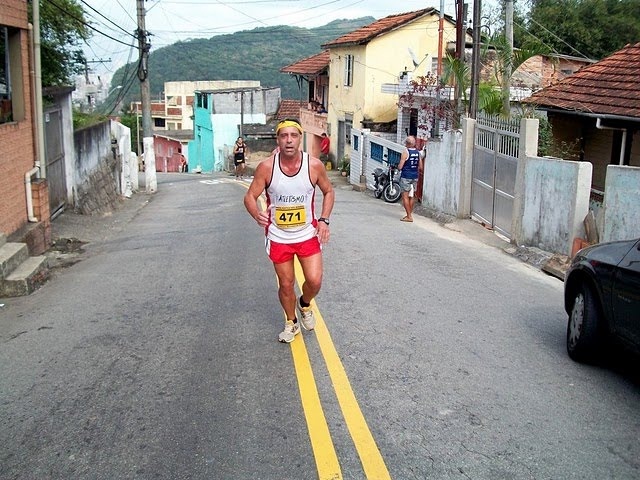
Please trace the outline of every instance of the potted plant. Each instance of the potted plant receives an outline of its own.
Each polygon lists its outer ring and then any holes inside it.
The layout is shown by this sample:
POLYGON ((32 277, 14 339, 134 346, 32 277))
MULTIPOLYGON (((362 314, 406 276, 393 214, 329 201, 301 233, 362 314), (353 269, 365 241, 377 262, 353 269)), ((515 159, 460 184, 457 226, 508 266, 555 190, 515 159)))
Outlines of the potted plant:
POLYGON ((348 176, 350 172, 350 164, 348 156, 344 156, 339 166, 339 170, 341 171, 341 175, 344 176, 348 176))

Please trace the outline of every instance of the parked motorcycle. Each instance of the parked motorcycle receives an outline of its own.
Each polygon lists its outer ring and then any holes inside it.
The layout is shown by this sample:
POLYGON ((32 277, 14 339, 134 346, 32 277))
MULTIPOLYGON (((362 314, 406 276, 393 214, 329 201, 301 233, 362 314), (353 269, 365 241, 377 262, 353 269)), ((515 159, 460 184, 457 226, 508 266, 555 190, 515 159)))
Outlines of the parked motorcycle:
POLYGON ((397 202, 401 195, 401 190, 399 182, 396 178, 398 172, 397 165, 387 164, 387 169, 386 171, 379 167, 372 172, 374 178, 374 182, 372 186, 374 191, 374 196, 377 198, 383 197, 386 202, 392 203, 397 202))

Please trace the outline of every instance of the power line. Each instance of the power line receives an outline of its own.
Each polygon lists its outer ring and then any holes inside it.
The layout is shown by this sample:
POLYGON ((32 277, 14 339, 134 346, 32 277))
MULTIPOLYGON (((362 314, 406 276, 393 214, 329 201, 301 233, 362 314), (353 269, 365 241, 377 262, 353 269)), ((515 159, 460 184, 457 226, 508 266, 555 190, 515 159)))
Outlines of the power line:
POLYGON ((56 8, 69 17, 88 28, 116 42, 124 45, 128 46, 130 45, 126 43, 109 35, 104 33, 82 19, 75 16, 61 7, 52 0, 48 1, 56 8))
POLYGON ((113 21, 100 12, 90 5, 84 0, 80 0, 83 4, 92 10, 122 31, 126 34, 129 35, 133 36, 130 32, 124 29, 124 28, 113 21))
POLYGON ((530 18, 531 21, 546 31, 555 38, 564 44, 584 58, 589 60, 590 58, 585 55, 569 44, 565 41, 549 30, 543 25, 542 25, 534 19, 530 18))

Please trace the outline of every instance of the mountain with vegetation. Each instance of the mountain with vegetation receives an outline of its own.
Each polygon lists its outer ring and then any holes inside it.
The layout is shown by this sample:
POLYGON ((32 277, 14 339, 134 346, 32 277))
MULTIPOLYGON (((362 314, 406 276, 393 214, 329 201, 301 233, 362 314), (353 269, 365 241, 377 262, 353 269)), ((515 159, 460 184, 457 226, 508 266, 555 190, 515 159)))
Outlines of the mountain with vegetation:
MULTIPOLYGON (((181 41, 150 53, 148 69, 152 99, 158 99, 164 89, 164 82, 173 81, 235 80, 258 80, 263 87, 281 87, 281 98, 306 98, 306 87, 301 91, 294 77, 280 72, 280 68, 320 52, 323 44, 374 21, 374 17, 363 17, 358 19, 337 20, 320 27, 309 29, 287 26, 263 27, 210 38, 181 41)), ((121 103, 125 105, 140 99, 140 85, 137 75, 137 62, 126 65, 116 71, 111 82, 112 86, 123 85, 121 103)))

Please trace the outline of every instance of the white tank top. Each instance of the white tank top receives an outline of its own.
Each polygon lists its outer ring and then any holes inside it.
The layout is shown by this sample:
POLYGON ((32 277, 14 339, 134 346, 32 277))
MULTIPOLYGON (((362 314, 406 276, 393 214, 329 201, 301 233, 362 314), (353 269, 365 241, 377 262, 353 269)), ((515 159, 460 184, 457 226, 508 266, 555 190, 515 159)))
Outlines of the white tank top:
POLYGON ((303 151, 300 169, 293 176, 285 175, 280 166, 280 153, 275 154, 271 181, 266 190, 267 208, 270 213, 270 219, 266 229, 267 236, 270 240, 281 243, 298 243, 312 238, 316 233, 314 209, 315 188, 310 179, 309 155, 303 151))

